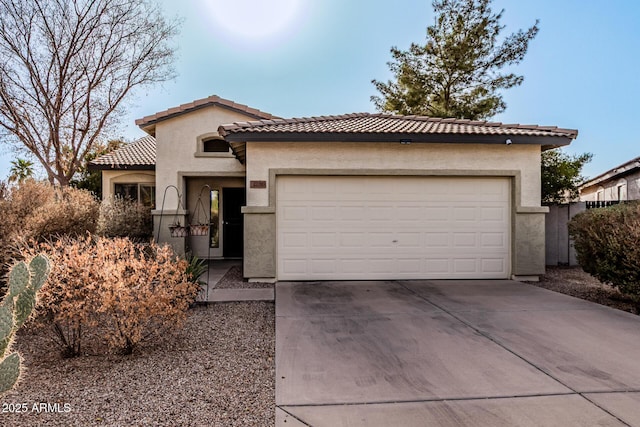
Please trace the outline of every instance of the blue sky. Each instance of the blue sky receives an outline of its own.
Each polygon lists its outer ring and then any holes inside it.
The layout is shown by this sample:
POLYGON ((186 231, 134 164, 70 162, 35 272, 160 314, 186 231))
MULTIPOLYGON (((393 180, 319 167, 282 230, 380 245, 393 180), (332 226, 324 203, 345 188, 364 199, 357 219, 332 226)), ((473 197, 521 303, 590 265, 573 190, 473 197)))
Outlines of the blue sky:
MULTIPOLYGON (((369 97, 376 94, 371 79, 385 80, 391 77, 386 62, 390 60, 389 47, 407 48, 411 42, 423 42, 426 28, 434 20, 430 1, 404 0, 205 0, 162 1, 167 15, 183 17, 182 31, 176 41, 180 47, 176 67, 179 75, 174 81, 136 93, 132 98, 121 128, 114 136, 132 139, 145 135, 134 124, 135 119, 187 102, 214 94, 284 117, 293 117, 375 111, 369 97)), ((504 92, 507 110, 491 120, 507 123, 551 125, 580 130, 578 139, 566 150, 571 153, 592 152, 595 158, 584 170, 591 177, 640 155, 640 140, 633 125, 640 110, 636 101, 640 98, 640 24, 640 3, 630 0, 602 2, 578 0, 539 0, 535 1, 493 0, 493 10, 504 9, 504 34, 527 28, 539 19, 540 32, 531 44, 526 59, 512 70, 526 77, 522 85, 504 92)), ((16 153, 3 152, 0 157, 0 179, 5 179, 16 153)))

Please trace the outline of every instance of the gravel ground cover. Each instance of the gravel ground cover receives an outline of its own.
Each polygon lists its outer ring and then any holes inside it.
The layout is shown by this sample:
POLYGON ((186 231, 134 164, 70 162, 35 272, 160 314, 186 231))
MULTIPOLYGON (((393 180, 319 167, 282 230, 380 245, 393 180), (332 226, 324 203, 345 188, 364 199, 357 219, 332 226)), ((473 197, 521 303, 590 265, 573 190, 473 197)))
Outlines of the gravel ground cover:
MULTIPOLYGON (((21 330, 15 347, 23 354, 26 370, 19 386, 1 399, 0 426, 166 426, 274 426, 275 390, 275 309, 273 303, 250 302, 200 305, 190 310, 184 328, 166 333, 161 338, 143 345, 131 356, 91 354, 91 345, 87 346, 88 354, 74 359, 62 359, 48 332, 30 327, 21 330)), ((540 282, 530 284, 635 313, 635 305, 626 297, 609 285, 603 284, 577 267, 549 267, 540 282)), ((241 267, 232 267, 218 284, 220 288, 248 287, 261 288, 274 286, 269 283, 251 283, 243 281, 241 267)))
POLYGON ((607 284, 602 283, 592 276, 583 271, 581 267, 557 267, 547 267, 545 275, 540 277, 540 282, 529 282, 530 284, 607 306, 637 314, 636 306, 630 298, 621 293, 615 288, 607 284))
POLYGON ((72 359, 63 359, 47 332, 28 327, 20 332, 15 346, 23 355, 26 370, 19 385, 1 399, 0 426, 91 426, 95 425, 128 426, 272 426, 274 422, 275 394, 275 312, 273 303, 249 302, 245 303, 226 303, 195 307, 190 310, 184 328, 165 334, 160 338, 141 347, 131 356, 107 355, 86 355, 72 359), (24 412, 14 412, 24 407, 24 412), (49 404, 47 408, 38 405, 49 404))

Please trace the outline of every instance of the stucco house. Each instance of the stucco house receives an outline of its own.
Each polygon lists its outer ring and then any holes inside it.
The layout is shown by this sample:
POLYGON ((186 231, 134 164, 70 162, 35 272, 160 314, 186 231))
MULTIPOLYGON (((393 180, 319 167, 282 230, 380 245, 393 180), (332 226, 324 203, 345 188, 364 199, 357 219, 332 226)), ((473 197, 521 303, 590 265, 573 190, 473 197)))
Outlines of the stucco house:
POLYGON ((580 201, 593 202, 611 202, 633 200, 640 200, 640 156, 605 172, 587 181, 580 186, 580 201))
POLYGON ((567 145, 577 136, 577 131, 559 128, 465 120, 363 113, 311 118, 281 119, 249 107, 213 96, 136 120, 137 125, 150 136, 94 162, 94 167, 103 169, 104 195, 128 191, 141 199, 149 185, 155 185, 154 216, 159 241, 168 241, 179 251, 191 250, 200 257, 242 257, 245 277, 251 280, 458 279, 532 278, 545 272, 545 208, 540 205, 540 151, 567 145), (168 226, 177 220, 182 224, 203 221, 210 224, 209 236, 171 237, 168 226), (155 170, 146 156, 155 150, 155 170))

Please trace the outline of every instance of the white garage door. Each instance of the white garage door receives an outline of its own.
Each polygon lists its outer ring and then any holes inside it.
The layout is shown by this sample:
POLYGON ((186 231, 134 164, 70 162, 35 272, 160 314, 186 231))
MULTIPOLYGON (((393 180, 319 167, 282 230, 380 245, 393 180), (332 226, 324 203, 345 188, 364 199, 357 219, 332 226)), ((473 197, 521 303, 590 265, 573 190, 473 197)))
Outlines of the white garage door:
POLYGON ((277 251, 279 280, 435 279, 508 278, 510 266, 510 184, 507 178, 396 177, 322 176, 283 176, 277 178, 277 251))

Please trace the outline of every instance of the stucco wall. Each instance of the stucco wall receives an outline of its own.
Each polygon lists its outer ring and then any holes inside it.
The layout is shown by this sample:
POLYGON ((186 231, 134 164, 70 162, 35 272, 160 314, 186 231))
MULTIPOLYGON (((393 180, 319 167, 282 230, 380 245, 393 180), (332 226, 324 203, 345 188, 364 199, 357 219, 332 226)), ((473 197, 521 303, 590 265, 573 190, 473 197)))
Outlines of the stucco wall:
MULTIPOLYGON (((244 167, 231 153, 197 153, 199 137, 217 135, 216 131, 220 125, 238 121, 255 120, 240 113, 215 106, 212 106, 159 122, 156 126, 157 159, 156 166, 158 173, 156 183, 156 193, 158 208, 162 205, 164 189, 171 185, 178 187, 180 193, 184 195, 184 176, 210 175, 214 172, 244 174, 244 167)), ((165 209, 176 209, 178 205, 175 191, 167 191, 167 196, 165 202, 165 209)))
POLYGON ((601 189, 603 192, 603 201, 618 201, 618 186, 623 183, 626 187, 626 198, 622 200, 640 200, 640 171, 637 171, 621 178, 615 177, 609 180, 601 182, 595 185, 582 189, 580 195, 580 201, 597 201, 597 192, 601 189))
POLYGON ((512 250, 511 275, 524 277, 544 274, 545 258, 544 235, 544 216, 547 209, 540 207, 540 147, 536 145, 513 145, 419 144, 403 145, 391 143, 262 143, 247 143, 247 206, 245 210, 245 249, 245 277, 260 279, 273 278, 276 273, 275 242, 277 238, 275 223, 275 200, 274 179, 277 173, 305 174, 305 170, 315 173, 357 174, 359 169, 369 174, 380 172, 380 174, 410 175, 415 170, 416 174, 453 175, 505 176, 512 177, 513 187, 512 250), (267 181, 267 188, 250 188, 250 181, 267 181))
MULTIPOLYGON (((187 178, 186 183, 186 207, 190 214, 188 218, 190 223, 194 222, 209 223, 210 213, 210 195, 209 190, 218 190, 221 203, 224 203, 223 188, 236 187, 244 188, 244 179, 240 177, 236 178, 221 178, 212 177, 208 178, 187 178), (196 210, 199 198, 201 202, 201 206, 196 210)), ((222 209, 220 209, 219 216, 219 234, 220 244, 218 248, 213 248, 209 249, 209 236, 190 236, 188 239, 188 245, 193 254, 202 259, 210 257, 220 257, 223 255, 224 233, 222 223, 224 221, 222 209)))
POLYGON ((269 143, 249 142, 247 146, 247 206, 269 206, 269 189, 248 188, 251 180, 266 180, 269 188, 269 170, 283 168, 340 169, 372 169, 389 170, 393 169, 440 170, 485 170, 489 171, 504 170, 517 170, 521 172, 521 191, 516 204, 520 206, 540 206, 540 147, 536 145, 507 145, 445 144, 423 144, 417 143, 406 145, 395 143, 269 143))
POLYGON ((102 173, 102 191, 103 199, 111 197, 114 192, 114 184, 119 183, 136 183, 155 184, 155 171, 116 171, 104 170, 102 173))

